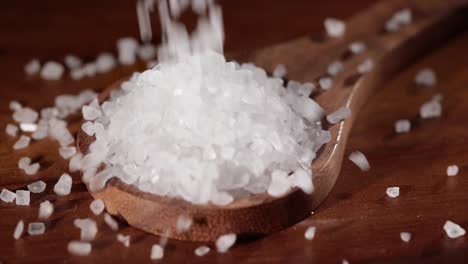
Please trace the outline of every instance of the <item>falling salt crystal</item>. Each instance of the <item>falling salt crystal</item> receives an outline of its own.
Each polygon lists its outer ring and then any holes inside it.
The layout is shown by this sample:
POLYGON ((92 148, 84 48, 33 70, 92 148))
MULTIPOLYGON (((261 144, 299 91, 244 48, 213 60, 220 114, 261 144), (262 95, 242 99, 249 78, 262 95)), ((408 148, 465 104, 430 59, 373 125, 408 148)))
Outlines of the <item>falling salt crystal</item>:
POLYGON ((454 239, 465 235, 465 229, 464 229, 459 225, 449 220, 447 220, 444 225, 444 227, 443 227, 448 237, 454 239))
POLYGON ((88 242, 74 241, 72 241, 68 243, 67 249, 70 254, 78 256, 86 256, 90 254, 92 249, 92 245, 88 242))
POLYGON ((342 262, 342 264, 350 264, 350 263, 347 259, 343 259, 342 262))
POLYGON ((65 65, 70 69, 74 69, 80 67, 82 64, 82 60, 76 56, 71 54, 69 54, 65 56, 64 61, 65 65))
POLYGON ((389 187, 388 189, 387 187, 386 193, 389 197, 394 198, 398 197, 400 192, 400 188, 398 187, 389 187))
POLYGON ((176 227, 176 229, 177 233, 181 233, 185 232, 189 230, 191 226, 193 221, 192 218, 189 217, 184 215, 180 215, 177 220, 176 227))
POLYGON ((290 177, 289 175, 290 186, 292 187, 296 187, 300 188, 303 192, 308 194, 312 193, 313 189, 312 179, 310 173, 303 169, 297 169, 290 177))
POLYGON ((434 70, 430 68, 424 68, 417 73, 415 77, 415 83, 422 86, 431 87, 437 84, 437 78, 434 70))
POLYGON ((312 226, 311 226, 307 228, 304 235, 307 240, 312 240, 315 236, 316 231, 316 227, 312 226))
POLYGON ((44 223, 40 222, 31 222, 33 223, 29 223, 28 228, 28 234, 31 235, 41 235, 45 233, 45 227, 44 223))
POLYGON ((160 245, 156 244, 152 246, 150 258, 153 260, 158 260, 163 258, 164 254, 164 249, 160 245))
POLYGON ((205 255, 209 253, 210 249, 209 247, 205 246, 201 246, 197 247, 194 251, 194 254, 200 257, 205 255))
POLYGON ((85 72, 84 68, 78 68, 71 70, 70 75, 71 79, 76 80, 80 80, 86 76, 86 70, 85 72))
POLYGON ((60 64, 54 61, 50 61, 45 63, 40 73, 41 77, 45 80, 60 80, 64 72, 64 67, 60 64))
POLYGON ((226 234, 221 236, 216 240, 215 244, 218 252, 220 253, 224 253, 226 252, 235 244, 237 236, 233 233, 229 233, 231 234, 226 234))
POLYGON ((39 114, 35 111, 32 109, 28 107, 24 107, 17 110, 13 113, 13 119, 18 123, 35 123, 37 120, 39 116, 39 114))
POLYGON ((107 225, 112 229, 110 230, 117 231, 119 227, 118 228, 118 223, 112 216, 107 213, 105 213, 104 216, 104 220, 107 225))
POLYGON ((432 118, 440 117, 442 113, 442 106, 440 102, 432 99, 432 100, 429 101, 423 104, 420 109, 420 114, 421 118, 425 119, 432 118))
POLYGON ((25 173, 28 175, 32 175, 36 174, 39 170, 40 169, 40 165, 37 161, 36 163, 34 163, 30 165, 25 168, 24 169, 25 173))
POLYGON ((137 52, 139 58, 144 61, 149 61, 153 59, 156 55, 157 54, 157 50, 155 46, 151 44, 146 44, 139 46, 137 52))
POLYGON ((59 148, 59 152, 60 156, 64 159, 68 159, 75 155, 77 151, 76 152, 76 147, 72 146, 73 147, 61 147, 59 148))
POLYGON ((346 29, 346 25, 343 21, 333 18, 328 18, 324 20, 324 25, 327 32, 328 36, 333 37, 340 37, 344 34, 346 29))
POLYGON ((54 211, 54 207, 52 203, 49 202, 51 201, 45 201, 41 203, 40 204, 38 216, 39 219, 46 219, 50 217, 53 213, 54 211))
POLYGON ((60 177, 56 184, 54 186, 54 191, 57 195, 61 196, 65 196, 69 194, 70 194, 72 186, 72 178, 69 174, 65 173, 63 173, 60 177))
POLYGON ((368 171, 370 168, 369 162, 364 154, 358 151, 353 151, 349 156, 349 160, 351 161, 363 171, 368 171))
POLYGON ((16 197, 16 195, 15 193, 10 191, 6 189, 2 189, 2 192, 0 194, 0 198, 3 202, 10 203, 14 201, 16 197))
POLYGON ((17 136, 18 128, 17 126, 11 124, 7 124, 5 131, 7 135, 12 136, 10 137, 15 137, 17 136))
POLYGON ((359 54, 365 51, 367 47, 366 47, 365 43, 358 41, 354 42, 353 42, 349 45, 349 49, 352 53, 356 54, 359 54))
POLYGON ((13 236, 15 240, 19 239, 23 233, 24 229, 24 224, 23 220, 20 220, 15 227, 14 231, 13 236))
POLYGON ((97 71, 97 66, 95 62, 89 62, 84 65, 82 69, 83 69, 85 75, 89 77, 92 77, 96 75, 97 71))
POLYGON ((38 127, 37 124, 31 123, 21 123, 20 125, 20 129, 24 132, 34 132, 36 131, 38 127))
POLYGON ((43 181, 37 181, 32 183, 28 185, 27 186, 28 190, 33 193, 41 193, 45 190, 46 186, 46 183, 43 181))
POLYGON ((35 59, 33 59, 25 65, 24 70, 28 75, 32 75, 37 74, 40 70, 40 64, 39 60, 35 59))
POLYGON ((319 83, 320 87, 324 90, 327 90, 331 88, 333 83, 332 79, 327 77, 323 77, 319 79, 319 83))
POLYGON ((23 169, 23 170, 31 164, 31 159, 28 157, 23 157, 19 159, 18 164, 18 168, 23 169))
POLYGON ((15 112, 16 111, 20 110, 22 107, 21 103, 17 102, 19 101, 14 100, 9 103, 9 108, 10 110, 15 112))
POLYGON ((374 64, 373 60, 368 58, 369 59, 364 60, 364 62, 363 62, 357 66, 357 71, 362 74, 368 73, 369 72, 373 69, 374 65, 374 64))
POLYGON ((18 141, 14 144, 13 149, 17 150, 22 149, 23 149, 29 146, 31 139, 30 137, 23 135, 22 134, 18 141))
POLYGON ((459 167, 456 165, 451 165, 447 167, 447 175, 450 176, 455 176, 457 175, 459 171, 459 167))
POLYGON ((411 128, 411 124, 409 120, 405 119, 401 120, 396 121, 394 126, 396 134, 397 133, 405 133, 409 132, 411 128))
POLYGON ((343 63, 342 63, 339 61, 334 61, 336 62, 332 62, 328 67, 327 71, 329 75, 334 76, 341 72, 344 68, 343 63))
POLYGON ((93 200, 90 205, 90 210, 96 215, 100 215, 103 211, 105 207, 105 205, 102 199, 96 199, 98 200, 93 200))
POLYGON ((282 196, 283 195, 287 193, 290 189, 290 183, 288 180, 287 176, 288 176, 287 172, 279 170, 274 170, 272 173, 271 178, 271 182, 269 186, 267 191, 269 195, 276 197, 282 196))
POLYGON ((287 69, 286 69, 285 65, 281 64, 278 64, 275 68, 273 72, 273 77, 277 78, 281 78, 285 77, 287 73, 287 69))
POLYGON ((408 232, 401 232, 400 235, 400 237, 402 241, 407 243, 411 240, 412 236, 412 234, 408 232))
POLYGON ((134 38, 128 37, 126 38, 122 38, 117 41, 118 54, 118 58, 119 62, 123 65, 131 65, 135 63, 136 58, 136 54, 138 47, 138 43, 134 38))
POLYGON ((347 107, 342 107, 340 108, 334 112, 326 116, 327 121, 331 124, 335 124, 348 118, 351 114, 351 110, 347 107))
POLYGON ((17 190, 16 193, 16 204, 18 205, 29 206, 30 204, 30 191, 21 190, 17 190))
POLYGON ((80 236, 81 240, 87 241, 94 240, 95 237, 98 231, 96 222, 89 218, 85 218, 87 219, 75 219, 74 222, 74 226, 80 229, 80 236))
POLYGON ((130 245, 130 237, 129 235, 117 234, 117 241, 121 243, 126 247, 129 247, 130 245))
POLYGON ((112 54, 108 53, 102 53, 97 57, 96 62, 96 71, 99 73, 106 73, 110 71, 116 67, 116 60, 112 54))
POLYGON ((406 8, 401 10, 400 10, 393 15, 394 19, 399 23, 403 25, 407 25, 411 23, 412 21, 412 13, 410 9, 406 8))
POLYGON ((385 31, 390 32, 396 32, 400 29, 400 25, 398 21, 393 18, 392 18, 387 21, 386 20, 385 27, 385 31))

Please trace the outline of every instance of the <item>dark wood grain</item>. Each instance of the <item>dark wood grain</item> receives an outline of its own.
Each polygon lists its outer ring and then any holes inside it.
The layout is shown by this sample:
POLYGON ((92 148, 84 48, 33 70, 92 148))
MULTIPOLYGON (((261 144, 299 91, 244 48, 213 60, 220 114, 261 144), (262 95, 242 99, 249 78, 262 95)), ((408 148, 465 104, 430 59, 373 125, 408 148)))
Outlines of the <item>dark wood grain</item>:
MULTIPOLYGON (((364 262, 377 263, 466 263, 468 244, 465 237, 455 240, 446 239, 442 229, 443 224, 448 218, 468 228, 468 175, 468 147, 467 126, 468 122, 467 55, 468 35, 462 34, 422 60, 418 61, 380 89, 372 99, 362 110, 353 128, 346 153, 357 149, 363 151, 369 158, 372 168, 369 173, 362 173, 350 162, 345 161, 339 179, 331 194, 313 216, 290 228, 263 239, 240 244, 226 254, 220 255, 213 252, 202 258, 193 257, 193 249, 199 244, 169 241, 163 263, 238 263, 338 263, 345 257, 352 263, 364 262), (444 92, 444 113, 441 119, 420 121, 410 134, 394 135, 393 122, 401 118, 413 118, 417 116, 419 106, 437 92, 444 92), (437 69, 440 84, 434 88, 426 89, 414 86, 412 81, 417 70, 427 65, 437 69), (393 200, 385 198, 385 188, 393 185, 402 187, 401 197, 393 200), (315 241, 305 241, 302 234, 308 225, 316 225, 318 229, 315 241), (446 166, 453 163, 461 167, 461 173, 452 179, 445 175, 446 166), (398 239, 400 231, 411 231, 414 235, 412 243, 404 244, 398 239)), ((24 77, 22 70, 24 63, 32 57, 43 59, 60 58, 70 50, 90 59, 102 50, 112 50, 116 37, 137 34, 133 3, 110 1, 68 3, 56 1, 28 2, 2 1, 0 5, 0 69, 3 73, 0 79, 0 126, 12 121, 6 103, 15 98, 36 108, 50 105, 57 94, 76 92, 84 88, 94 88, 98 91, 113 81, 130 73, 133 69, 119 69, 111 74, 78 82, 65 80, 52 83, 24 77)), ((132 236, 133 244, 128 250, 115 241, 115 234, 104 225, 101 217, 97 218, 100 230, 91 257, 71 257, 66 251, 66 242, 79 238, 79 232, 72 224, 74 218, 91 216, 88 208, 91 198, 75 174, 73 193, 66 198, 57 198, 51 188, 67 165, 57 156, 55 143, 48 141, 34 143, 30 149, 12 153, 13 140, 0 133, 0 188, 21 189, 28 183, 41 178, 49 184, 45 194, 32 195, 32 207, 20 207, 0 203, 0 260, 7 263, 41 263, 68 262, 76 263, 149 262, 150 245, 158 242, 159 238, 121 224, 121 232, 132 236), (37 220, 38 203, 46 199, 53 200, 58 210, 47 223, 47 235, 36 237, 24 237, 16 242, 11 238, 12 231, 19 218, 29 222, 37 220), (23 155, 42 156, 45 169, 37 176, 27 176, 16 169, 17 159, 23 155)), ((369 1, 226 1, 225 8, 228 31, 228 52, 248 51, 306 33, 317 34, 321 28, 321 22, 325 16, 337 16, 343 18, 362 9, 369 1), (267 2, 271 13, 262 9, 267 2), (239 13, 246 17, 239 23, 239 13)))

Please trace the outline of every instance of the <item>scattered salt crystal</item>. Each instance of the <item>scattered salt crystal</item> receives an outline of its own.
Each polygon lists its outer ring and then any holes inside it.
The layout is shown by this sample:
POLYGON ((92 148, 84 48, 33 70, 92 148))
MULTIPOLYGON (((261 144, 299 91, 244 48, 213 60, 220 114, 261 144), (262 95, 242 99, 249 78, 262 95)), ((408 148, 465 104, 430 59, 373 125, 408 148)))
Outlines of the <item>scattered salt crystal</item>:
POLYGON ((74 69, 80 67, 82 64, 82 60, 76 56, 71 54, 69 54, 65 56, 64 61, 65 65, 70 69, 74 69))
POLYGON ((16 197, 16 195, 15 193, 10 191, 6 189, 2 189, 2 192, 0 194, 0 198, 3 202, 10 203, 14 201, 16 197))
POLYGON ((37 120, 39 116, 39 114, 35 111, 32 109, 28 107, 24 107, 17 110, 13 113, 13 119, 18 123, 35 123, 37 120))
POLYGON ((89 62, 84 65, 82 69, 83 70, 85 75, 89 77, 92 77, 96 75, 98 70, 97 71, 97 66, 95 62, 89 62))
POLYGON ((18 128, 17 126, 11 124, 7 124, 5 131, 6 131, 6 134, 12 137, 16 137, 17 136, 18 128))
POLYGON ((229 233, 231 234, 226 234, 221 236, 216 240, 215 244, 218 252, 220 253, 224 253, 226 252, 235 244, 237 236, 233 233, 229 233))
POLYGON ((119 227, 118 228, 118 223, 110 214, 106 213, 104 215, 104 220, 107 225, 112 229, 110 230, 117 231, 119 227))
POLYGON ((447 220, 444 225, 444 227, 443 227, 448 237, 454 239, 465 235, 466 231, 459 225, 449 220, 447 220))
POLYGON ((90 205, 90 210, 96 215, 100 215, 103 211, 105 207, 105 205, 102 199, 96 199, 98 200, 93 200, 90 205))
POLYGON ((442 113, 442 106, 440 102, 441 101, 439 101, 432 99, 431 100, 423 104, 420 109, 420 114, 421 118, 425 119, 432 118, 440 117, 442 113))
POLYGON ((21 103, 17 102, 19 101, 14 100, 9 103, 9 108, 10 110, 15 112, 16 111, 20 110, 22 107, 21 103))
POLYGON ((180 215, 177 220, 176 225, 176 229, 177 233, 181 233, 185 232, 189 230, 191 226, 193 221, 192 218, 189 217, 184 215, 180 215))
POLYGON ((455 176, 457 175, 459 171, 459 167, 456 165, 451 165, 447 167, 447 175, 450 176, 455 176))
POLYGON ((319 83, 320 87, 324 90, 327 90, 331 88, 333 83, 332 79, 328 77, 323 77, 319 79, 319 83))
POLYGON ((147 43, 149 44, 145 44, 138 47, 137 53, 139 58, 144 61, 149 61, 153 59, 156 55, 157 54, 157 50, 155 46, 151 44, 147 43))
POLYGON ((39 219, 46 219, 50 217, 53 213, 54 212, 54 208, 53 204, 48 201, 45 201, 41 203, 40 204, 38 216, 39 219))
POLYGON ((343 71, 344 67, 342 62, 338 61, 333 61, 328 67, 327 71, 329 75, 334 76, 343 71))
POLYGON ((39 60, 35 59, 33 59, 25 65, 24 70, 28 75, 32 75, 37 74, 40 70, 40 64, 39 60))
POLYGON ((334 112, 326 116, 327 121, 331 124, 335 124, 346 119, 347 118, 351 115, 351 110, 347 107, 342 107, 340 108, 334 112))
POLYGON ((150 260, 158 260, 163 258, 164 254, 164 249, 160 245, 156 244, 152 246, 150 258, 152 259, 150 260))
POLYGON ((72 255, 81 256, 86 256, 90 254, 92 249, 92 247, 91 243, 87 242, 75 241, 71 241, 70 243, 69 241, 67 248, 68 252, 72 254, 72 255))
POLYGON ((353 42, 349 45, 349 49, 352 53, 356 54, 359 54, 365 51, 367 47, 366 46, 364 42, 356 41, 357 42, 353 42))
POLYGON ((29 206, 30 204, 30 191, 21 190, 17 190, 16 193, 16 204, 18 205, 29 206))
POLYGON ((94 239, 98 231, 96 222, 89 218, 85 218, 87 219, 75 219, 74 222, 75 227, 79 228, 80 230, 80 236, 81 240, 89 241, 94 239))
POLYGON ((18 162, 18 168, 23 169, 23 170, 31 164, 31 159, 28 157, 21 157, 18 162))
POLYGON ((24 224, 23 220, 20 220, 15 227, 14 231, 13 236, 15 240, 19 239, 23 233, 24 229, 24 224))
POLYGON ((41 193, 45 190, 46 186, 46 183, 43 181, 37 181, 32 183, 28 185, 27 186, 28 190, 33 193, 41 193))
POLYGON ((416 74, 415 80, 414 80, 416 84, 429 87, 435 86, 437 82, 437 78, 435 73, 433 69, 429 68, 425 68, 421 70, 416 74))
POLYGON ((64 67, 60 64, 54 61, 50 61, 45 63, 40 73, 41 77, 42 78, 46 80, 60 80, 64 72, 64 67))
POLYGON ((410 9, 409 8, 405 8, 398 11, 394 14, 394 19, 399 23, 403 25, 407 25, 411 23, 412 21, 412 13, 410 9))
POLYGON ((117 234, 117 241, 121 243, 126 247, 129 247, 130 245, 130 237, 129 235, 117 234))
POLYGON ((194 251, 194 254, 200 257, 205 255, 209 253, 210 249, 208 246, 201 246, 197 247, 194 251))
POLYGON ((401 120, 396 121, 394 126, 396 134, 397 133, 405 133, 409 132, 411 128, 411 124, 409 120, 405 119, 401 120))
POLYGON ((346 29, 346 25, 343 21, 333 18, 326 18, 324 22, 324 26, 327 32, 328 36, 333 37, 340 37, 344 34, 346 29))
POLYGON ((17 150, 22 149, 23 149, 29 146, 31 139, 30 137, 23 135, 21 135, 18 141, 14 144, 13 149, 17 150))
POLYGON ((75 80, 79 80, 83 79, 86 75, 86 72, 84 68, 78 68, 71 70, 70 75, 71 79, 75 80))
POLYGON ((271 178, 271 182, 269 186, 267 191, 269 195, 276 197, 279 197, 287 193, 290 189, 290 183, 288 180, 288 173, 284 171, 278 170, 273 170, 271 178))
POLYGON ((80 169, 81 167, 82 160, 83 156, 81 153, 77 153, 71 158, 69 164, 69 168, 70 172, 74 172, 80 169))
POLYGON ((75 155, 77 151, 76 152, 76 147, 72 146, 70 147, 61 147, 59 148, 59 152, 60 156, 64 159, 68 159, 75 155))
POLYGON ((57 195, 61 196, 65 196, 69 194, 70 194, 72 186, 72 178, 69 174, 65 173, 63 173, 60 177, 56 184, 54 186, 54 191, 57 195))
POLYGON ((316 231, 316 227, 315 226, 311 226, 307 228, 304 235, 307 240, 312 240, 315 236, 316 231))
POLYGON ((311 176, 306 170, 302 169, 297 169, 289 178, 290 183, 291 187, 297 187, 301 189, 304 192, 308 194, 312 193, 313 189, 312 177, 311 176))
POLYGON ((396 32, 400 29, 400 25, 398 21, 392 18, 387 21, 386 20, 385 26, 385 30, 388 32, 396 32))
POLYGON ((388 189, 387 187, 386 193, 389 197, 394 198, 398 197, 400 193, 400 188, 398 187, 389 187, 388 189))
POLYGON ((135 63, 136 58, 136 54, 138 47, 138 42, 133 38, 128 37, 126 38, 122 38, 117 41, 118 54, 118 58, 119 62, 123 65, 131 65, 135 63))
POLYGON ((362 74, 368 73, 369 72, 373 69, 374 65, 374 64, 373 60, 368 58, 369 59, 364 60, 362 63, 357 66, 357 71, 362 74))
POLYGON ((411 240, 412 236, 412 234, 408 232, 401 232, 400 235, 400 237, 402 241, 407 243, 411 240))
POLYGON ((371 168, 370 167, 369 163, 366 157, 363 153, 358 151, 353 151, 349 156, 349 160, 351 161, 363 171, 367 171, 371 168))
POLYGON ((40 222, 33 222, 28 224, 28 234, 31 235, 41 235, 45 233, 45 227, 44 223, 40 222))
POLYGON ((34 132, 36 131, 38 126, 36 125, 38 124, 30 123, 21 123, 20 125, 20 129, 24 132, 34 132))
POLYGON ((39 170, 40 169, 40 165, 37 161, 36 163, 34 163, 30 165, 25 168, 24 169, 25 173, 28 175, 32 175, 36 174, 39 170))
POLYGON ((116 60, 112 54, 108 53, 102 53, 97 57, 96 62, 96 71, 99 73, 106 73, 110 71, 116 67, 116 60))
POLYGON ((287 73, 287 69, 286 69, 285 65, 281 64, 278 64, 275 68, 273 72, 273 77, 277 78, 281 78, 285 77, 287 73))

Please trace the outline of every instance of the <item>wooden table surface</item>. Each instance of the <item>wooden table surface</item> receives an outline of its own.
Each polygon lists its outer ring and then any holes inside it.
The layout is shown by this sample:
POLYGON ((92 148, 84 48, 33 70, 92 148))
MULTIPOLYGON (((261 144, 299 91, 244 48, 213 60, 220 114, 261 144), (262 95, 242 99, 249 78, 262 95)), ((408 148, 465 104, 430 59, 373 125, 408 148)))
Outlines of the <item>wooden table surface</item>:
MULTIPOLYGON (((290 228, 262 239, 240 243, 225 255, 212 252, 201 258, 194 256, 193 251, 199 244, 169 240, 162 263, 340 263, 345 257, 352 263, 468 263, 468 238, 448 239, 443 230, 443 223, 449 219, 468 229, 468 75, 468 33, 462 33, 424 58, 405 69, 394 79, 381 87, 360 112, 348 144, 347 153, 358 149, 366 154, 371 164, 370 172, 362 172, 353 164, 346 160, 336 185, 331 194, 312 216, 290 228), (444 95, 442 118, 421 121, 417 119, 420 105, 439 91, 444 95), (439 83, 433 88, 418 88, 413 82, 415 72, 426 66, 433 67, 437 73, 439 83), (406 118, 415 120, 411 133, 397 135, 392 131, 395 120, 406 118), (393 200, 386 197, 385 190, 390 186, 401 186, 401 196, 393 200), (304 240, 304 232, 308 225, 317 226, 317 234, 313 241, 304 240), (454 177, 446 177, 446 167, 451 164, 459 164, 460 174, 454 177), (404 231, 412 232, 413 238, 410 243, 403 243, 398 235, 404 231)), ((134 2, 109 0, 98 1, 84 0, 78 2, 53 0, 33 1, 0 1, 0 188, 23 189, 28 183, 41 179, 49 185, 44 193, 32 195, 30 208, 0 202, 0 263, 143 263, 150 262, 149 258, 151 245, 159 242, 159 238, 120 223, 120 233, 131 235, 132 246, 125 249, 115 238, 116 234, 105 225, 102 218, 93 216, 88 209, 91 199, 77 173, 73 175, 74 181, 71 196, 58 198, 52 189, 59 176, 66 170, 67 164, 57 154, 58 143, 48 140, 34 142, 27 150, 11 151, 15 140, 5 135, 4 126, 12 121, 8 103, 15 99, 36 109, 52 104, 55 96, 90 88, 100 91, 115 80, 130 73, 132 68, 120 68, 109 74, 77 81, 65 80, 48 82, 24 75, 23 65, 32 58, 61 60, 66 53, 74 53, 89 60, 102 51, 115 51, 115 39, 125 36, 138 36, 134 2), (73 219, 89 217, 98 220, 99 232, 93 244, 93 253, 87 257, 71 257, 66 250, 67 241, 79 239, 79 230, 73 226, 73 219), (13 240, 12 233, 16 224, 21 218, 27 223, 36 221, 39 203, 45 200, 53 201, 57 211, 46 221, 46 234, 39 236, 24 236, 18 240, 13 240), (41 172, 29 177, 17 169, 17 160, 23 156, 29 156, 41 163, 41 172)), ((227 38, 226 51, 232 54, 249 51, 322 30, 321 23, 326 16, 346 18, 371 4, 368 0, 339 1, 285 0, 227 0, 223 2, 227 38)), ((158 36, 158 22, 154 19, 154 36, 158 36)))

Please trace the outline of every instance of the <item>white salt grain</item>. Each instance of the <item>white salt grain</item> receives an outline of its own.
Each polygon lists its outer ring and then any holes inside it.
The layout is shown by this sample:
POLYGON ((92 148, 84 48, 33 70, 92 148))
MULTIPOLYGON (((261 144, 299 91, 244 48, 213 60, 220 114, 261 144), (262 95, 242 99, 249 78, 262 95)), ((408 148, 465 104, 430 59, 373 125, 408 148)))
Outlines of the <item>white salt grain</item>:
POLYGON ((334 76, 341 72, 344 68, 343 63, 339 61, 334 61, 336 62, 332 62, 328 67, 327 71, 329 75, 334 76))
POLYGON ((6 189, 2 189, 2 192, 0 194, 0 198, 3 202, 10 203, 14 201, 16 197, 16 195, 15 193, 10 191, 6 189))
POLYGON ((411 124, 409 120, 405 119, 401 120, 397 120, 394 125, 395 132, 398 133, 405 133, 409 132, 411 128, 411 124))
POLYGON ((412 21, 412 13, 410 9, 409 8, 405 8, 400 10, 394 14, 394 18, 399 24, 403 25, 407 25, 411 23, 412 21))
POLYGON ((205 255, 209 253, 210 249, 209 247, 205 246, 201 246, 197 247, 194 251, 194 253, 195 255, 200 257, 205 255))
POLYGON ((28 190, 33 193, 41 193, 45 190, 46 186, 46 183, 42 181, 37 181, 32 183, 28 185, 27 186, 28 190))
POLYGON ((367 171, 371 168, 370 167, 369 163, 366 157, 363 153, 358 151, 353 151, 349 156, 349 160, 351 161, 363 171, 367 171))
POLYGON ((107 225, 108 225, 111 230, 116 231, 117 231, 119 227, 118 228, 118 223, 112 216, 107 213, 105 213, 104 216, 104 220, 107 225))
POLYGON ((28 234, 33 236, 36 235, 41 235, 45 233, 45 227, 44 223, 40 222, 33 222, 28 224, 28 234))
POLYGON ((160 245, 156 244, 152 246, 150 258, 152 259, 150 260, 158 260, 163 258, 164 254, 164 249, 160 245))
POLYGON ((21 103, 17 102, 19 101, 14 100, 10 102, 9 105, 9 109, 14 112, 20 110, 22 107, 21 103))
POLYGON ((346 29, 346 25, 343 21, 333 18, 326 18, 324 22, 324 26, 329 37, 340 37, 344 34, 346 29))
POLYGON ((272 172, 271 181, 267 191, 268 194, 275 197, 279 197, 287 193, 290 189, 290 181, 288 181, 288 173, 284 171, 280 170, 276 170, 272 172))
POLYGON ((89 62, 84 65, 82 69, 83 70, 85 75, 89 77, 94 77, 97 73, 98 72, 96 63, 94 62, 89 62))
POLYGON ((442 113, 442 106, 440 102, 441 101, 439 101, 432 99, 431 100, 423 104, 420 109, 420 114, 421 118, 426 119, 440 117, 442 113))
POLYGON ((24 107, 17 110, 13 113, 13 119, 18 123, 35 123, 37 120, 39 116, 38 112, 28 107, 24 107))
POLYGON ((313 240, 315 236, 316 231, 316 227, 312 226, 311 226, 307 228, 304 235, 305 237, 305 239, 309 240, 313 240))
POLYGON ((70 254, 78 256, 86 256, 90 254, 92 249, 92 247, 91 243, 87 242, 76 241, 72 241, 68 243, 67 249, 70 254))
POLYGON ((90 204, 90 210, 96 215, 100 215, 103 211, 105 209, 105 205, 102 199, 96 199, 98 200, 93 200, 90 204))
POLYGON ((101 116, 102 113, 101 113, 100 109, 90 105, 84 105, 82 109, 83 118, 86 120, 92 121, 96 119, 101 116))
POLYGON ((80 239, 86 241, 94 240, 95 237, 98 231, 96 222, 89 218, 85 218, 87 219, 75 219, 74 222, 74 226, 80 229, 80 239))
POLYGON ((25 173, 28 175, 34 175, 38 172, 40 168, 40 164, 37 162, 35 163, 34 163, 30 165, 25 168, 24 169, 25 173))
POLYGON ((28 147, 31 141, 31 138, 27 136, 23 135, 21 135, 21 136, 18 140, 13 146, 13 149, 17 150, 26 148, 27 147, 28 147))
POLYGON ((68 159, 75 155, 77 151, 76 148, 77 147, 72 146, 70 147, 60 147, 59 150, 59 155, 64 159, 68 159))
POLYGON ((130 237, 129 235, 117 234, 117 238, 116 236, 118 242, 122 243, 125 247, 129 247, 130 245, 130 237))
POLYGON ((5 131, 7 135, 12 136, 10 137, 15 137, 17 136, 18 128, 17 126, 11 124, 7 124, 5 131))
POLYGON ((84 68, 78 68, 71 70, 70 75, 71 79, 75 80, 79 80, 83 79, 86 75, 86 72, 84 68))
POLYGON ((459 225, 449 220, 447 220, 444 225, 444 227, 443 227, 448 237, 454 239, 465 235, 466 231, 459 225))
POLYGON ((353 42, 349 45, 349 49, 352 53, 356 54, 359 54, 365 51, 367 47, 366 47, 365 43, 358 41, 354 42, 353 42))
POLYGON ((235 243, 237 238, 236 234, 230 233, 231 234, 226 234, 221 236, 216 240, 215 244, 218 252, 220 253, 224 253, 228 251, 235 243))
POLYGON ((457 175, 459 171, 459 167, 456 165, 451 165, 447 167, 447 175, 450 176, 455 176, 457 175))
POLYGON ((374 65, 374 64, 373 60, 368 58, 369 59, 364 60, 362 63, 357 66, 357 69, 358 73, 364 74, 369 72, 373 69, 374 65))
POLYGON ((324 90, 327 90, 331 88, 333 83, 332 79, 327 77, 323 77, 319 79, 319 83, 320 87, 324 90))
MULTIPOLYGON (((297 169, 288 179, 290 183, 291 187, 297 187, 301 189, 304 193, 311 194, 313 190, 313 185, 312 180, 311 173, 310 173, 303 169, 297 169)), ((311 163, 311 158, 310 160, 306 162, 309 164, 311 163)))
POLYGON ((35 59, 33 59, 24 66, 24 70, 26 74, 30 75, 34 75, 38 73, 40 70, 40 64, 39 60, 35 59))
POLYGON ((119 62, 123 65, 131 65, 135 63, 136 59, 136 54, 138 47, 138 42, 133 38, 128 37, 126 38, 122 38, 117 41, 118 57, 119 62))
POLYGON ((411 240, 412 236, 412 234, 408 232, 401 232, 400 235, 400 237, 402 241, 407 243, 411 240))
POLYGON ((110 71, 116 67, 116 60, 112 54, 108 53, 102 53, 97 57, 96 62, 96 71, 99 73, 106 73, 110 71))
POLYGON ((28 157, 21 157, 18 162, 18 168, 23 169, 23 170, 31 164, 31 159, 28 157))
POLYGON ((185 232, 189 230, 191 226, 193 221, 192 218, 189 217, 184 215, 180 215, 177 220, 176 225, 176 229, 177 233, 181 233, 185 232))
POLYGON ((50 61, 45 63, 40 73, 41 77, 45 80, 60 80, 64 72, 64 67, 60 64, 54 61, 50 61))
POLYGON ((327 121, 331 124, 335 124, 348 118, 351 114, 351 110, 347 107, 342 107, 340 108, 334 112, 326 116, 327 121))
POLYGON ((156 54, 157 54, 157 50, 155 46, 151 44, 145 44, 138 47, 137 54, 140 59, 144 61, 149 61, 155 58, 156 54))
POLYGON ((286 69, 285 65, 281 64, 278 64, 275 68, 273 72, 273 77, 277 78, 281 78, 285 77, 287 73, 287 69, 286 69))
POLYGON ((342 262, 342 264, 350 264, 350 263, 347 259, 343 259, 342 262))
POLYGON ((54 211, 54 207, 52 203, 49 202, 51 201, 45 201, 41 203, 40 204, 38 216, 39 219, 46 219, 50 217, 53 213, 54 211))
POLYGON ((24 132, 34 132, 36 131, 38 127, 37 124, 31 123, 21 123, 20 125, 20 129, 24 132))
POLYGON ((415 83, 422 86, 431 87, 437 84, 437 78, 435 73, 433 69, 429 68, 425 68, 421 70, 420 70, 415 77, 415 83))
POLYGON ((400 192, 400 188, 398 187, 390 187, 386 189, 386 194, 391 198, 395 198, 399 196, 400 192))
POLYGON ((83 155, 81 153, 77 153, 71 158, 69 164, 69 168, 70 172, 74 172, 80 169, 81 167, 83 155))
POLYGON ((82 60, 76 56, 71 54, 69 54, 65 56, 64 61, 65 65, 70 69, 75 69, 81 66, 82 64, 82 60))
POLYGON ((30 191, 21 190, 17 190, 16 193, 16 203, 17 205, 28 206, 30 205, 30 191))
POLYGON ((19 239, 23 233, 24 229, 24 224, 23 220, 20 220, 15 227, 14 231, 13 236, 15 240, 19 239))
POLYGON ((72 178, 69 174, 65 173, 63 173, 60 177, 56 184, 54 186, 54 191, 57 195, 61 196, 65 196, 69 194, 70 194, 72 186, 72 178))

